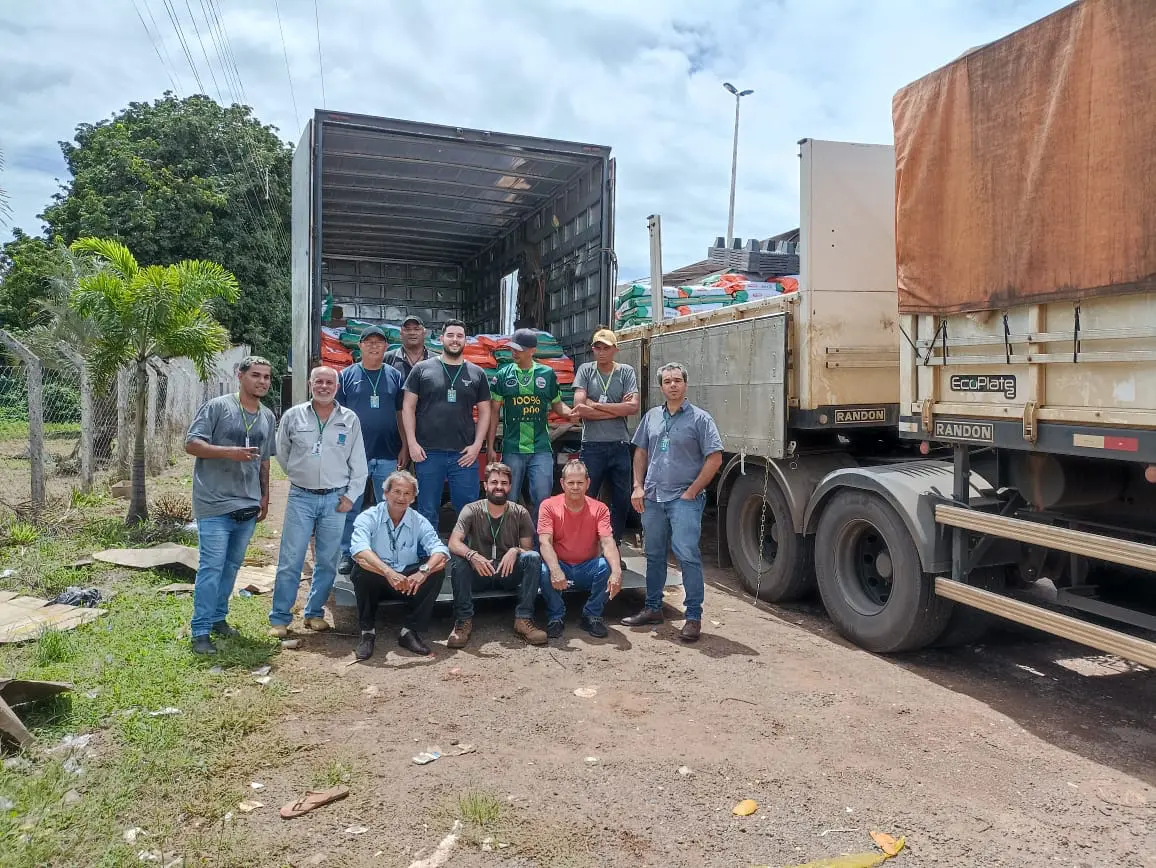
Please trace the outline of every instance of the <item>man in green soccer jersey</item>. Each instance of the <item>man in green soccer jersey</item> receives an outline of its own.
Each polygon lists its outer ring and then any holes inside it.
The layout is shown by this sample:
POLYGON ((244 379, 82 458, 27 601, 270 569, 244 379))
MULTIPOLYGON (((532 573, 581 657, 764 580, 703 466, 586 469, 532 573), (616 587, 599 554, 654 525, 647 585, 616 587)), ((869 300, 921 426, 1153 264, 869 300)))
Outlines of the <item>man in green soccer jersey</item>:
POLYGON ((548 415, 551 408, 562 417, 570 418, 573 412, 561 399, 556 375, 550 367, 535 362, 534 356, 538 342, 537 333, 531 329, 518 329, 510 342, 514 360, 497 371, 491 394, 494 410, 491 416, 487 445, 490 456, 496 456, 495 439, 499 416, 503 427, 502 461, 512 469, 510 494, 520 499, 523 480, 528 477, 531 515, 536 520, 541 502, 551 495, 553 477, 553 451, 548 429, 548 415))

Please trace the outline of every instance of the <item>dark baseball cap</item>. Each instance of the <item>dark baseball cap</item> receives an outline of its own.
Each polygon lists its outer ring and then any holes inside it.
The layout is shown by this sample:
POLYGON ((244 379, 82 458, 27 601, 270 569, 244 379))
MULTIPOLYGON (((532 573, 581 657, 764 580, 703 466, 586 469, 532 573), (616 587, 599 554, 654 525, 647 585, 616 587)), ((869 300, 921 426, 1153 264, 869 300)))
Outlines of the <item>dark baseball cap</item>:
POLYGON ((538 346, 538 338, 536 332, 530 329, 519 329, 514 332, 511 341, 511 348, 517 351, 522 351, 534 349, 538 346))
POLYGON ((377 337, 387 342, 388 340, 383 329, 377 326, 369 326, 363 330, 359 337, 359 343, 363 342, 372 337, 377 337))
POLYGON ((403 327, 408 324, 412 322, 424 328, 424 324, 423 320, 419 317, 415 315, 409 315, 401 322, 403 327))

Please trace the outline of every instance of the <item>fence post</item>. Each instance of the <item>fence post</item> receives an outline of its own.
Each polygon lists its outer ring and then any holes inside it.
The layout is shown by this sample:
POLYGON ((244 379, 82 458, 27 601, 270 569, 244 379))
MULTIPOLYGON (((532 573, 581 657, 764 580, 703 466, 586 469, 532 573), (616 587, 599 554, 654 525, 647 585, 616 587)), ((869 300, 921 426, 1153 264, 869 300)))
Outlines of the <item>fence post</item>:
POLYGON ((132 371, 127 367, 122 367, 118 370, 117 379, 117 458, 118 476, 122 479, 129 479, 131 475, 130 464, 131 459, 132 439, 129 422, 130 418, 130 402, 133 396, 129 393, 133 382, 132 371))
POLYGON ((90 492, 94 481, 94 417, 93 392, 87 364, 84 358, 68 344, 60 341, 58 348, 62 355, 78 369, 80 381, 80 413, 81 417, 80 446, 80 473, 81 491, 90 492))
POLYGON ((24 362, 26 369, 26 384, 28 399, 29 437, 29 452, 31 467, 31 499, 34 516, 38 518, 45 505, 46 494, 45 483, 42 366, 40 359, 21 343, 4 330, 0 330, 0 341, 24 362))

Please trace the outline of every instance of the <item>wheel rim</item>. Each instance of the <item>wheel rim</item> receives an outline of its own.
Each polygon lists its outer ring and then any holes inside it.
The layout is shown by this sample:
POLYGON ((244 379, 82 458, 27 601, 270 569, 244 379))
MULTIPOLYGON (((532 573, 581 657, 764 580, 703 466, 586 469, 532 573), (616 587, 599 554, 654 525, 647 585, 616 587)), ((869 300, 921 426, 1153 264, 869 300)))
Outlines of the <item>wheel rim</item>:
POLYGON ((773 511, 768 501, 766 505, 766 516, 761 543, 759 539, 764 500, 759 495, 748 499, 743 506, 742 523, 743 531, 743 546, 757 570, 761 558, 764 573, 772 568, 779 553, 778 533, 773 511))
POLYGON ((848 602, 858 613, 869 616, 879 614, 886 606, 892 593, 894 573, 894 561, 883 534, 870 522, 861 519, 849 522, 842 528, 835 546, 836 571, 839 583, 848 602))

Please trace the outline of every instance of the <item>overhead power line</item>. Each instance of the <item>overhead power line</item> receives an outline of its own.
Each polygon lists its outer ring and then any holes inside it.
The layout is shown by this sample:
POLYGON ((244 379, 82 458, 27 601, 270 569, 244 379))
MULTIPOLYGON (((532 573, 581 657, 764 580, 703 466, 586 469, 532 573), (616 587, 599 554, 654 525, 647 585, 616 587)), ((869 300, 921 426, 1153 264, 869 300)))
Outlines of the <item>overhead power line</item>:
POLYGON ((299 131, 301 127, 295 94, 287 47, 278 0, 274 0, 275 7, 282 45, 294 114, 295 118, 296 130, 299 131))
POLYGON ((325 89, 325 82, 321 43, 318 4, 318 0, 314 0, 315 22, 318 52, 318 56, 322 97, 322 107, 327 109, 327 101, 325 89))

